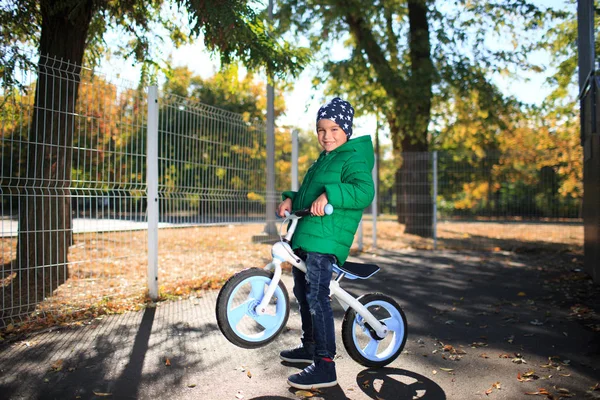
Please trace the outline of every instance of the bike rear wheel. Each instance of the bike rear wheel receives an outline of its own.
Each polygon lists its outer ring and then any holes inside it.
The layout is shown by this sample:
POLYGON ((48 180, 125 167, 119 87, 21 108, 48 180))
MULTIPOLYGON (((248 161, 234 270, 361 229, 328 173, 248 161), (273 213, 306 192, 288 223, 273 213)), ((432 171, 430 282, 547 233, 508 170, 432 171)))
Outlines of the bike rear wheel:
POLYGON ((356 299, 362 304, 373 314, 375 318, 386 326, 390 333, 384 338, 378 338, 374 331, 354 309, 348 307, 342 325, 342 335, 343 343, 349 355, 357 362, 368 367, 384 367, 396 359, 401 353, 406 343, 407 335, 407 320, 402 308, 389 296, 379 293, 370 293, 356 299))
POLYGON ((289 299, 287 290, 284 284, 280 281, 267 307, 266 312, 262 315, 256 314, 256 308, 260 303, 273 277, 273 273, 260 268, 251 268, 239 272, 230 278, 221 289, 218 296, 216 306, 216 317, 219 328, 225 337, 232 343, 240 347, 249 349, 261 347, 273 341, 285 327, 289 316, 289 299))

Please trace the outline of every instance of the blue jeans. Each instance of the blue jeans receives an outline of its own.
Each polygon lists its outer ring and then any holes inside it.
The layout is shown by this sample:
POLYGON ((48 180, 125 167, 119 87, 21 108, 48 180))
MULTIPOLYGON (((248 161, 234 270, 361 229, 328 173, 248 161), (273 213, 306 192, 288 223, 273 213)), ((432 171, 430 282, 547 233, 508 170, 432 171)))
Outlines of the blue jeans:
POLYGON ((336 352, 334 319, 331 305, 329 284, 332 278, 332 265, 337 261, 334 255, 307 252, 305 259, 307 270, 306 274, 298 269, 293 267, 294 287, 294 294, 298 301, 301 318, 303 335, 302 339, 303 343, 314 344, 315 352, 315 358, 327 357, 333 359, 336 352))

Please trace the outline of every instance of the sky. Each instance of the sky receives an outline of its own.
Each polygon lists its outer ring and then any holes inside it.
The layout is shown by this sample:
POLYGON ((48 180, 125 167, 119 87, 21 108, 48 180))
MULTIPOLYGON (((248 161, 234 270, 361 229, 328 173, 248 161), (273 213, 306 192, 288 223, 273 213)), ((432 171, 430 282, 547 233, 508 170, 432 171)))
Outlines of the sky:
MULTIPOLYGON (((311 68, 307 68, 296 81, 293 90, 285 94, 286 108, 286 113, 276 121, 276 125, 285 125, 292 126, 305 130, 314 129, 315 116, 319 107, 324 101, 322 94, 314 91, 311 82, 315 71, 311 68)), ((195 74, 207 79, 218 71, 219 65, 217 57, 212 57, 206 51, 200 40, 196 44, 184 46, 176 50, 167 40, 162 51, 163 56, 171 55, 173 67, 186 66, 195 74)), ((545 81, 547 74, 539 74, 529 73, 523 76, 524 79, 517 82, 499 76, 495 77, 495 83, 507 94, 513 95, 525 103, 537 104, 552 91, 545 81)), ((130 62, 115 59, 113 60, 105 60, 102 64, 100 72, 110 77, 111 76, 133 83, 139 79, 140 72, 138 68, 130 62)), ((374 117, 361 117, 354 120, 356 136, 374 133, 376 123, 374 117)), ((557 7, 565 4, 565 0, 533 0, 540 5, 557 7)), ((539 58, 545 55, 536 54, 536 62, 540 62, 539 58)), ((117 39, 109 36, 107 42, 117 39)), ((547 58, 540 63, 546 64, 549 60, 547 58)))

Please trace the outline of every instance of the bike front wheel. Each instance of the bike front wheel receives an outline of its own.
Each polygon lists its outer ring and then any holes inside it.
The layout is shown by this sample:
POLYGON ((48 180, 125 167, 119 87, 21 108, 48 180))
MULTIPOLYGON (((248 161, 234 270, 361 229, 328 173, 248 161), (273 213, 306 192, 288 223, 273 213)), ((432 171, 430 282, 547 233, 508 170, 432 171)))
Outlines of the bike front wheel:
POLYGON ((287 290, 284 284, 280 281, 264 313, 260 316, 255 310, 260 303, 273 277, 273 273, 260 268, 251 268, 239 272, 231 277, 220 290, 216 305, 216 316, 219 328, 225 337, 232 343, 240 347, 250 349, 261 347, 273 341, 285 327, 289 316, 289 299, 287 290))
POLYGON ((385 338, 379 338, 374 331, 363 318, 352 308, 347 308, 342 325, 342 335, 343 343, 349 355, 357 362, 368 367, 384 367, 396 359, 402 351, 406 343, 407 335, 407 322, 405 314, 399 305, 389 296, 379 293, 372 293, 361 296, 357 300, 369 310, 377 320, 386 326, 389 332, 385 338))

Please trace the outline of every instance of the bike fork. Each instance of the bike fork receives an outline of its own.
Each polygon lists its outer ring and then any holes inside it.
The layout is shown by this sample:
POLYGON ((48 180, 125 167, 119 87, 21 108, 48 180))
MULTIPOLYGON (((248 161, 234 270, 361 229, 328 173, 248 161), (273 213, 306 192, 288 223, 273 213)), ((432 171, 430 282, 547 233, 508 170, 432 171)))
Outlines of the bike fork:
POLYGON ((255 310, 258 315, 264 315, 266 311, 268 305, 279 283, 281 276, 282 272, 281 265, 281 260, 273 259, 271 263, 267 264, 265 267, 266 270, 274 270, 274 274, 272 279, 265 293, 263 298, 255 310))

